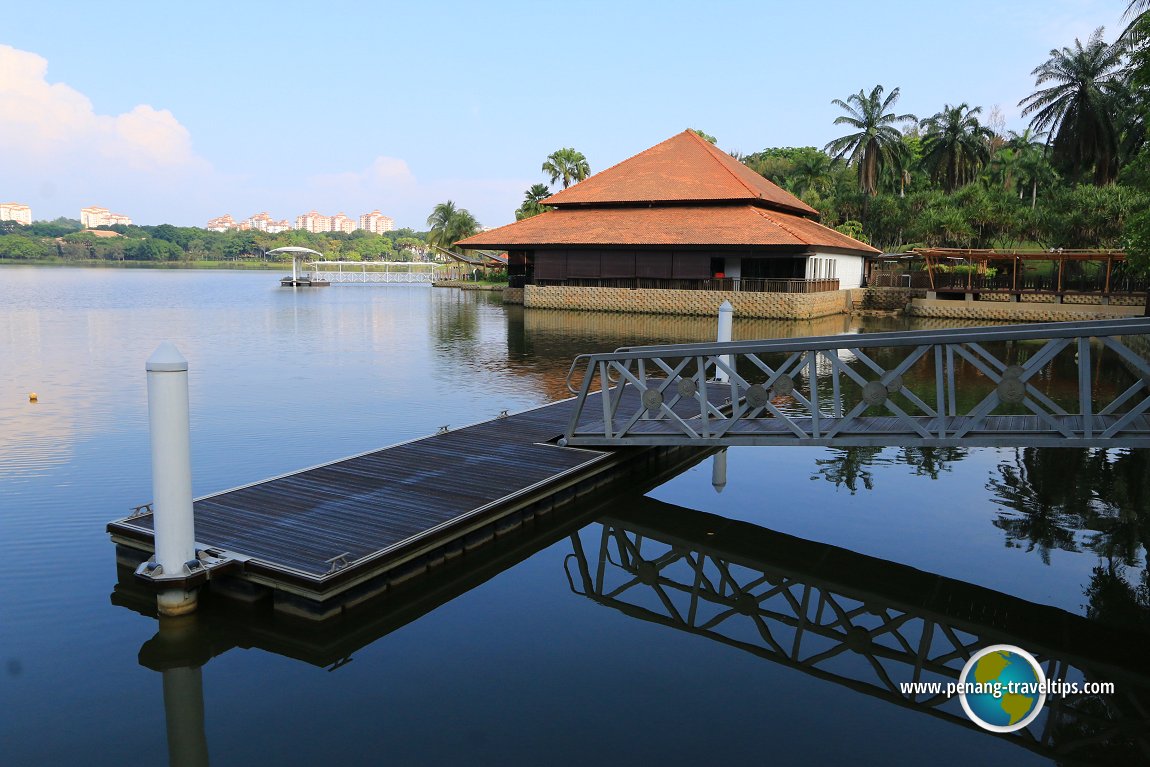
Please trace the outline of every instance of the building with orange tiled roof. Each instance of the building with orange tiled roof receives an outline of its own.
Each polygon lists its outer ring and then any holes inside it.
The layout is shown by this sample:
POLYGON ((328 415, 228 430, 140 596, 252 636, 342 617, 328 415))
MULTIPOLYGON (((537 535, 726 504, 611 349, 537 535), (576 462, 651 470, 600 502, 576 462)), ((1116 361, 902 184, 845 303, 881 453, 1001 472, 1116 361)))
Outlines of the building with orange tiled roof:
POLYGON ((880 251, 817 222, 819 212, 690 131, 683 132, 544 200, 553 210, 469 237, 457 243, 460 248, 508 250, 512 285, 708 289, 755 291, 814 292, 861 286, 865 258, 880 251))

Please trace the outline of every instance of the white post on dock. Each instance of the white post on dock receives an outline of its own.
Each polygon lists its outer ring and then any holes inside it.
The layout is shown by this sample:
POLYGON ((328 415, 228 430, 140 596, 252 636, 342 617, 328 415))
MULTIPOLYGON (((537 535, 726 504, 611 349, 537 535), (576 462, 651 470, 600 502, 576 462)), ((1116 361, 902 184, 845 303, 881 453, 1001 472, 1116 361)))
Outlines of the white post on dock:
POLYGON ((293 286, 298 280, 298 260, 297 256, 293 253, 292 259, 293 263, 292 267, 293 269, 292 276, 293 286))
POLYGON ((712 485, 717 493, 721 493, 726 486, 727 482, 727 449, 725 448, 714 454, 712 466, 712 485))
MULTIPOLYGON (((728 342, 732 340, 733 317, 733 307, 728 300, 724 300, 719 309, 717 342, 728 342)), ((729 379, 727 372, 721 369, 717 369, 715 380, 726 383, 729 379)), ((720 360, 729 367, 733 367, 733 357, 729 355, 723 355, 720 360)))
MULTIPOLYGON (((164 341, 146 362, 147 372, 153 484, 153 506, 155 561, 161 566, 163 575, 183 574, 185 563, 196 558, 191 479, 189 399, 188 394, 188 363, 172 343, 164 341)), ((159 612, 164 615, 178 615, 194 611, 196 604, 196 592, 179 588, 161 591, 158 596, 159 612)))

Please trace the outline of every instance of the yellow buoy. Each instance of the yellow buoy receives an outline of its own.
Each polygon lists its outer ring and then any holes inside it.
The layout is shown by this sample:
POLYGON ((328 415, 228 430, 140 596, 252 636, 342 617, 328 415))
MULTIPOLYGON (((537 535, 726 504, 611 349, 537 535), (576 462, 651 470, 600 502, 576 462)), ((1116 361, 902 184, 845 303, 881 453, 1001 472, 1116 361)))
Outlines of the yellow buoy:
POLYGON ((34 403, 38 402, 38 396, 36 392, 31 392, 28 396, 30 402, 34 403))

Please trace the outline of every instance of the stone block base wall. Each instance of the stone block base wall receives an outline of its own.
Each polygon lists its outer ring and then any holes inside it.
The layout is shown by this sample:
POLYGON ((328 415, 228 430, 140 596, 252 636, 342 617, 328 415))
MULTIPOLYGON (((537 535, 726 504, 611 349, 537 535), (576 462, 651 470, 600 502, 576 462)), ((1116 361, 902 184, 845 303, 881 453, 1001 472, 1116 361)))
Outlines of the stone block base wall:
POLYGON ((1103 319, 1137 316, 1142 314, 1142 307, 1044 303, 1020 303, 915 299, 906 310, 910 316, 931 318, 981 320, 1009 322, 1049 322, 1103 319))
POLYGON ((851 290, 807 294, 738 292, 694 290, 668 290, 529 285, 524 288, 524 306, 534 308, 591 311, 714 316, 724 300, 731 301, 736 317, 775 319, 811 319, 850 312, 851 290))
POLYGON ((524 302, 524 288, 504 288, 502 294, 502 300, 504 304, 517 304, 522 305, 524 302))
POLYGON ((921 289, 901 288, 874 287, 854 290, 857 295, 854 304, 854 309, 882 311, 902 311, 915 298, 924 298, 927 292, 921 289))

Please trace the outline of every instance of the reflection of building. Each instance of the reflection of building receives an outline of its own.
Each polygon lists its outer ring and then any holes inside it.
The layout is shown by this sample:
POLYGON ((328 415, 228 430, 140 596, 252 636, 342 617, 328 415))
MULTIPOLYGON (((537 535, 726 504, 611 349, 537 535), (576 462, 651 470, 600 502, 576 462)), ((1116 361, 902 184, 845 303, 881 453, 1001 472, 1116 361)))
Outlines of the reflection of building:
POLYGON ((132 220, 124 215, 110 212, 107 208, 96 206, 81 208, 80 215, 81 225, 85 228, 95 228, 103 226, 124 225, 132 225, 132 220))
MULTIPOLYGON (((880 251, 817 222, 817 211, 688 130, 544 200, 554 210, 463 239, 457 246, 472 249, 508 249, 510 272, 528 286, 556 286, 574 289, 679 289, 810 294, 861 285, 864 257, 880 251)), ((649 296, 619 294, 616 309, 631 308, 649 296)))
POLYGON ((31 210, 29 206, 18 203, 0 203, 0 221, 15 221, 26 226, 30 226, 32 222, 31 210))

